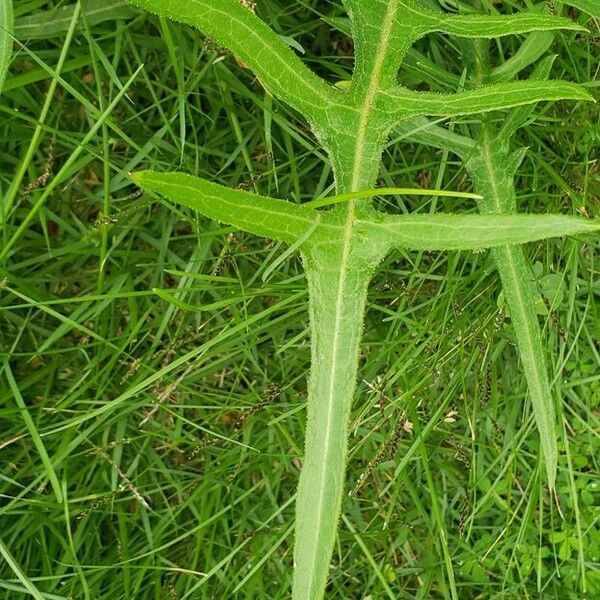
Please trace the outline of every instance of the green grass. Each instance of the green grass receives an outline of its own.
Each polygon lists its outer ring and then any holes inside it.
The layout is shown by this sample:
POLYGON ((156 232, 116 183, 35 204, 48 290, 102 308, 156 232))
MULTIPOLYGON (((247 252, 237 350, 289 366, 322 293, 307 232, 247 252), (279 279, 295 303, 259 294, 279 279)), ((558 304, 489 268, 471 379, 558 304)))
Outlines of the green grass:
MULTIPOLYGON (((296 257, 276 264, 283 247, 136 196, 126 173, 139 168, 176 169, 280 198, 305 202, 330 190, 331 173, 302 120, 264 92, 259 82, 193 30, 136 13, 135 19, 78 25, 69 44, 66 30, 18 49, 0 106, 0 190, 5 195, 39 125, 42 134, 1 235, 6 255, 0 268, 0 598, 205 598, 208 600, 290 597, 293 503, 303 449, 306 382, 309 356, 306 284, 296 257), (46 116, 40 121, 63 46, 67 56, 46 116), (44 189, 62 169, 50 195, 44 189)), ((331 599, 449 598, 451 588, 443 562, 450 560, 460 599, 600 598, 600 383, 598 242, 591 239, 534 243, 525 249, 535 267, 539 309, 562 427, 556 499, 547 494, 536 433, 509 319, 501 310, 500 286, 489 253, 397 253, 386 260, 370 289, 359 389, 352 416, 347 499, 328 590, 331 599)), ((600 216, 600 175, 596 161, 600 122, 597 105, 562 103, 537 109, 536 123, 520 133, 529 153, 520 172, 519 200, 525 208, 600 216)), ((268 2, 263 3, 273 25, 302 44, 309 65, 332 81, 345 78, 351 66, 347 41, 314 17, 340 15, 328 2, 268 2)), ((423 146, 388 147, 381 183, 469 190, 469 183, 455 160, 423 146)), ((595 80, 600 48, 581 34, 565 34, 553 45, 558 57, 553 73, 577 82, 595 80)), ((460 76, 460 55, 431 35, 418 48, 460 76)), ((432 200, 405 198, 388 210, 429 210, 432 200)), ((38 13, 48 2, 16 2, 17 18, 38 13)), ((471 201, 439 198, 437 204, 472 209, 471 201)), ((409 72, 411 86, 421 85, 416 71, 409 72)))

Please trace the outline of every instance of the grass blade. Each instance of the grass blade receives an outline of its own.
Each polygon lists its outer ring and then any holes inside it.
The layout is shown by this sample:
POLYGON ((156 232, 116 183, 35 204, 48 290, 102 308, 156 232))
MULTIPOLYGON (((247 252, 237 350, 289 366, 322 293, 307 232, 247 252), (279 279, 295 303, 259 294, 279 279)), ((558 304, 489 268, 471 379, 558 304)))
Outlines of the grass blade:
POLYGON ((37 450, 46 473, 47 478, 51 484, 57 501, 60 504, 63 500, 62 488, 38 430, 30 414, 27 406, 22 396, 9 364, 8 360, 4 360, 4 371, 10 388, 26 427, 37 450))
POLYGON ((0 252, 0 263, 6 259, 14 245, 27 229, 32 220, 48 198, 56 188, 64 179, 72 166, 88 144, 120 101, 143 67, 143 65, 136 70, 116 96, 82 140, 79 146, 75 149, 49 184, 25 217, 21 222, 16 230, 0 252))
MULTIPOLYGON (((41 11, 17 19, 15 23, 15 36, 21 40, 47 39, 51 37, 58 37, 67 33, 73 16, 78 9, 76 4, 70 4, 58 8, 41 11)), ((83 12, 90 26, 94 26, 107 21, 131 17, 136 12, 123 0, 87 0, 83 5, 83 12)), ((77 24, 80 29, 81 25, 77 24)))
POLYGON ((26 575, 9 551, 4 543, 0 538, 0 553, 10 568, 32 597, 36 600, 46 600, 42 594, 32 581, 26 575))
POLYGON ((520 72, 540 59, 548 50, 551 46, 554 40, 554 34, 550 32, 534 32, 526 38, 514 55, 491 71, 490 76, 491 81, 496 82, 507 81, 516 77, 520 72))
POLYGON ((0 93, 1 93, 11 60, 13 47, 13 35, 14 17, 12 0, 4 0, 0 5, 0 93))
POLYGON ((38 148, 44 129, 46 119, 53 101, 55 92, 58 84, 58 78, 66 60, 74 33, 76 23, 80 13, 80 6, 78 3, 74 12, 71 18, 67 34, 63 43, 55 71, 56 75, 50 83, 46 97, 38 119, 38 123, 32 135, 25 155, 18 168, 13 176, 9 187, 0 206, 0 222, 4 222, 8 216, 13 205, 18 195, 23 180, 33 158, 38 148))

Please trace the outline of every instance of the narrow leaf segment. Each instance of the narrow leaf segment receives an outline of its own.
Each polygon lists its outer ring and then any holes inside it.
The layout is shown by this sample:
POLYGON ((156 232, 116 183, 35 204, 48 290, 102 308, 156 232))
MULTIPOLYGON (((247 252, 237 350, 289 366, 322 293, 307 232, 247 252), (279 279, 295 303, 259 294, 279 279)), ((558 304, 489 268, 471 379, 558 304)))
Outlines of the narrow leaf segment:
POLYGON ((265 197, 239 190, 230 189, 193 176, 180 173, 158 173, 147 171, 133 174, 132 178, 140 187, 159 193, 165 197, 194 209, 205 216, 260 236, 293 243, 313 224, 316 215, 312 210, 284 201, 265 197))

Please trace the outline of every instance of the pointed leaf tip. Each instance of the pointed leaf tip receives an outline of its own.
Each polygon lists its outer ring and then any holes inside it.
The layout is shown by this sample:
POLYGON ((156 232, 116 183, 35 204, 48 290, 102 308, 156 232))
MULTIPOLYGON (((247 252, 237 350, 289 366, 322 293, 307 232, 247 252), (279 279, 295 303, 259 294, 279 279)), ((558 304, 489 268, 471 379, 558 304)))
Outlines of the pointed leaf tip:
POLYGON ((143 187, 144 176, 149 172, 147 171, 138 171, 134 172, 130 172, 128 175, 131 180, 137 185, 141 187, 143 187))

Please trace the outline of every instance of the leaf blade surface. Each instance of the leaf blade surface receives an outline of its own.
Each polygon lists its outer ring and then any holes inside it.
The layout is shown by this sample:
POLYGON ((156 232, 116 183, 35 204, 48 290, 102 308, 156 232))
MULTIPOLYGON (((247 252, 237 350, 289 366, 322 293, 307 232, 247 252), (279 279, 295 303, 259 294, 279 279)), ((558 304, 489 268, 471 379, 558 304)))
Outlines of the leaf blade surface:
POLYGON ((203 215, 257 235, 292 243, 304 234, 309 228, 314 226, 317 215, 314 211, 286 201, 266 197, 240 190, 231 189, 194 176, 182 173, 159 173, 151 171, 143 171, 131 175, 134 182, 144 189, 157 193, 172 201, 188 206, 203 215))
POLYGON ((12 37, 14 25, 14 16, 12 0, 3 0, 0 4, 0 92, 1 94, 12 57, 13 45, 13 39, 12 37))
POLYGON ((376 236, 387 236, 389 243, 396 247, 424 250, 477 250, 506 245, 517 245, 554 237, 591 233, 600 231, 600 222, 577 217, 545 214, 480 215, 427 214, 422 216, 413 215, 392 216, 382 219, 380 223, 361 222, 360 226, 364 229, 365 234, 376 236))
POLYGON ((581 86, 570 82, 558 81, 529 81, 493 84, 453 94, 443 94, 432 92, 420 92, 399 88, 386 94, 389 102, 388 113, 395 114, 400 121, 410 117, 427 115, 452 117, 476 114, 489 111, 502 110, 545 101, 569 100, 594 101, 594 97, 581 86))

